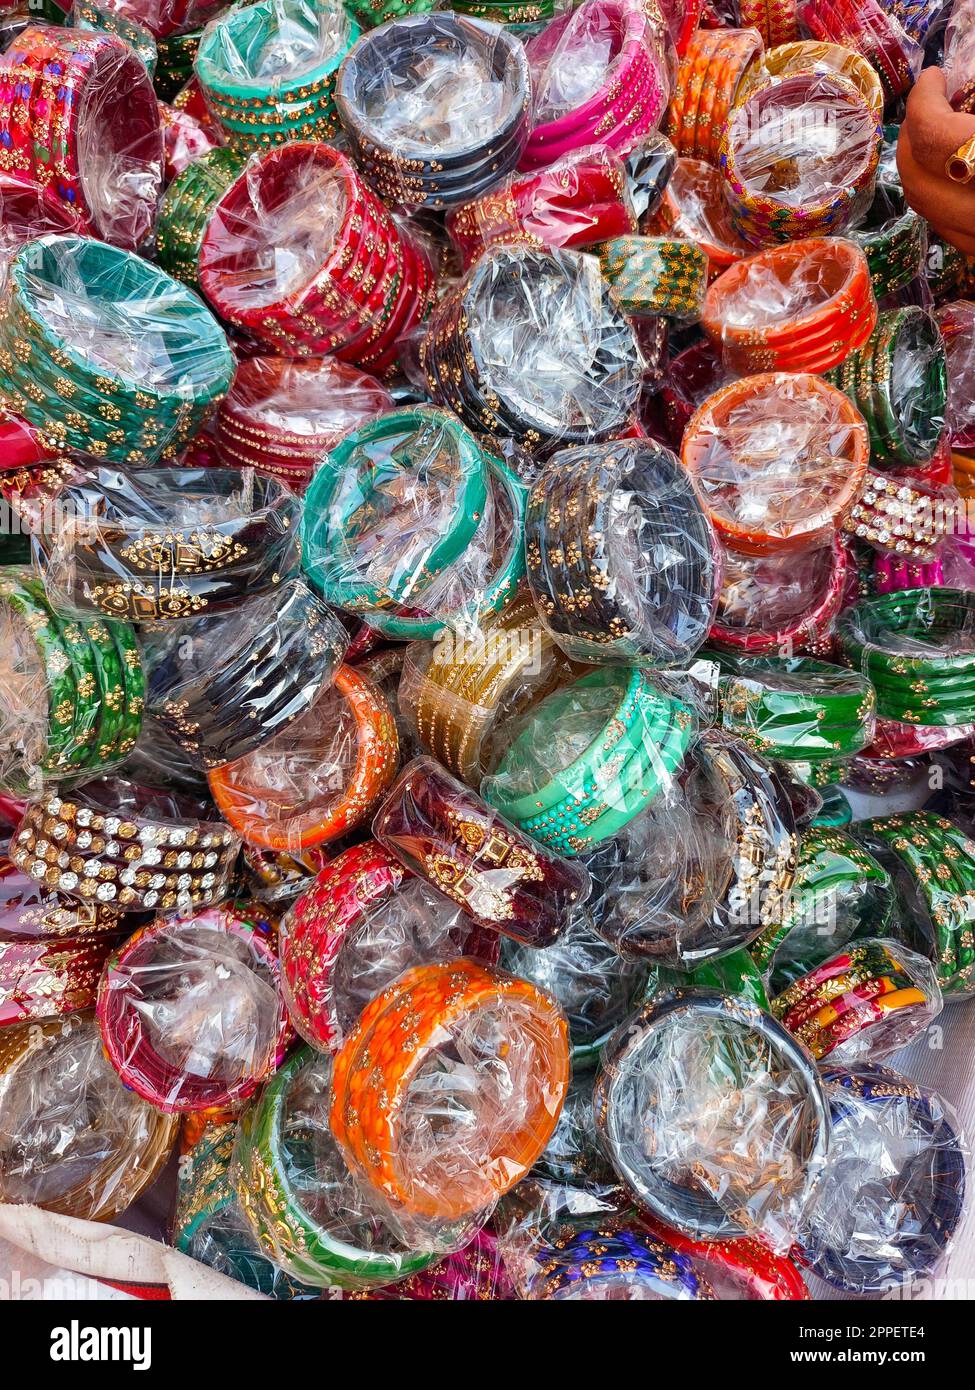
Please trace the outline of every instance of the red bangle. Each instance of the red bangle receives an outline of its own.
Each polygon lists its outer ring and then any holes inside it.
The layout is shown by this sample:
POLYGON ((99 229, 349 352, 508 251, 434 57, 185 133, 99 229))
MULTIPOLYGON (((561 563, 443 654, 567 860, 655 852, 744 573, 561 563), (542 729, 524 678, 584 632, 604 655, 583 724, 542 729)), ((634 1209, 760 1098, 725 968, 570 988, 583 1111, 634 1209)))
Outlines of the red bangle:
POLYGON ((899 23, 875 0, 802 0, 798 8, 800 21, 814 39, 836 43, 853 50, 870 60, 879 73, 888 102, 904 95, 912 86, 923 55, 922 47, 909 39, 899 23))
POLYGON ((842 606, 851 564, 845 546, 835 534, 829 544, 812 548, 807 552, 786 551, 782 556, 745 557, 726 555, 724 582, 716 620, 710 631, 710 641, 718 646, 753 655, 781 655, 821 649, 842 606), (812 566, 816 583, 812 593, 798 607, 787 613, 776 613, 769 596, 771 588, 761 572, 768 567, 786 567, 785 574, 792 581, 805 561, 812 566), (738 603, 750 584, 752 590, 743 621, 731 621, 729 598, 733 593, 738 603), (774 610, 771 619, 761 611, 763 603, 774 610))
MULTIPOLYGON (((81 213, 55 196, 49 189, 28 181, 26 175, 0 173, 0 244, 5 255, 12 254, 28 241, 47 234, 63 234, 90 235, 89 230, 81 213)), ((4 456, 1 466, 5 468, 14 466, 4 456)))
POLYGON ((245 1101, 280 1064, 293 1035, 280 991, 280 969, 273 935, 266 920, 245 917, 236 910, 212 908, 188 917, 159 919, 134 934, 106 963, 98 991, 97 1014, 105 1052, 125 1086, 165 1113, 190 1112, 225 1108, 245 1101), (256 977, 251 995, 231 1001, 239 1009, 215 1008, 224 975, 239 985, 244 972, 256 977), (200 1053, 203 1024, 207 1020, 216 1021, 219 1035, 215 1046, 224 1053, 220 1074, 213 1074, 215 1060, 200 1053), (173 1016, 175 1003, 189 992, 197 995, 197 1018, 186 1018, 186 1039, 179 1038, 173 1016), (230 939, 224 944, 232 963, 232 972, 214 970, 220 936, 230 939), (155 1002, 161 1017, 153 1035, 148 1022, 155 1002), (207 959, 206 977, 194 981, 189 972, 193 966, 201 970, 207 959), (173 1054, 184 1047, 189 1055, 176 1062, 173 1054), (170 993, 153 999, 154 992, 167 989, 170 993), (227 1050, 236 1045, 236 1057, 227 1050))
POLYGON ((680 1254, 687 1255, 706 1266, 709 1280, 713 1282, 725 1277, 731 1280, 737 1297, 743 1286, 751 1299, 765 1301, 804 1301, 812 1298, 799 1269, 789 1258, 775 1254, 759 1241, 748 1238, 712 1241, 696 1241, 645 1212, 641 1214, 641 1222, 656 1236, 667 1243, 680 1254))
POLYGON ((94 938, 88 939, 0 941, 0 1027, 74 1013, 94 1006, 103 965, 111 950, 114 938, 94 938))

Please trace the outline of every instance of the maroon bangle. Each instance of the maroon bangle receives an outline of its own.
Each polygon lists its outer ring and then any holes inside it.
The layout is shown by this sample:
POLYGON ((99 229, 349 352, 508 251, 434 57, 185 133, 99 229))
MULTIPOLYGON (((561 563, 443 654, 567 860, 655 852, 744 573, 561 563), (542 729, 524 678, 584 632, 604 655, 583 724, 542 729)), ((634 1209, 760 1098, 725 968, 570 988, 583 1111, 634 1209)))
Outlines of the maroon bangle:
POLYGON ((552 854, 501 817, 469 788, 446 772, 435 760, 422 756, 406 766, 377 813, 372 829, 377 840, 412 870, 461 907, 476 923, 534 947, 548 946, 559 936, 573 910, 587 899, 591 885, 586 869, 552 854))
POLYGON ((18 941, 0 941, 0 1027, 64 1015, 93 1007, 103 966, 116 938, 73 939, 18 941))
MULTIPOLYGON (((822 583, 807 607, 786 622, 776 622, 769 626, 756 622, 738 625, 719 619, 711 626, 710 639, 715 645, 754 655, 762 655, 808 651, 818 647, 827 639, 830 628, 842 605, 851 563, 846 548, 838 536, 834 536, 830 545, 816 549, 822 556, 824 574, 822 583)), ((736 556, 738 564, 762 563, 761 557, 736 556)), ((796 552, 784 561, 794 569, 797 562, 796 552)), ((726 573, 725 584, 730 582, 726 573)), ((719 616, 722 607, 719 600, 719 616)))

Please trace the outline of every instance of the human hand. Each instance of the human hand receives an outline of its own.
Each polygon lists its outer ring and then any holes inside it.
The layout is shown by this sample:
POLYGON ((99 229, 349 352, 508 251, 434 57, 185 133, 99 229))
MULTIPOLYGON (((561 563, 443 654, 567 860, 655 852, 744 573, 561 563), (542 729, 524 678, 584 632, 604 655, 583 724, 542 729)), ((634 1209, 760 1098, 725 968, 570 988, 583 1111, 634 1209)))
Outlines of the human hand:
POLYGON ((927 220, 936 234, 968 255, 975 255, 975 183, 964 185, 953 182, 946 174, 945 164, 955 152, 975 135, 975 116, 955 112, 947 101, 944 75, 941 69, 933 67, 923 70, 910 95, 897 147, 897 165, 907 202, 916 212, 927 220))

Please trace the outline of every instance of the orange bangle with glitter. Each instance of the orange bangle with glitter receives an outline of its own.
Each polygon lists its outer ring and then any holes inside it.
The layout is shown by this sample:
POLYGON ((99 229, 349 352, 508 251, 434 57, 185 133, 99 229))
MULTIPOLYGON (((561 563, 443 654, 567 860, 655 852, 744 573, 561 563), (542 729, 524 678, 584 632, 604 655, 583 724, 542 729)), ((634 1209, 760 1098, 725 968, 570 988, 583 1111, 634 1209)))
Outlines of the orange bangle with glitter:
POLYGON ((334 1060, 331 1129, 353 1169, 400 1210, 433 1221, 453 1221, 484 1209, 525 1175, 545 1148, 557 1123, 569 1078, 568 1024, 553 999, 526 981, 486 968, 466 958, 451 963, 423 965, 412 969, 370 1003, 334 1060), (449 1086, 450 1049, 476 1028, 479 1061, 465 1068, 465 1108, 474 1114, 452 1142, 426 1143, 419 1091, 411 1096, 414 1082, 439 1050, 445 1057, 441 1081, 449 1086))
POLYGON ((737 103, 749 71, 761 59, 763 52, 762 40, 757 31, 744 29, 740 31, 729 31, 719 51, 719 63, 709 75, 706 97, 698 114, 696 149, 699 157, 715 165, 719 162, 721 142, 730 112, 737 103))
MULTIPOLYGON (((293 853, 332 841, 366 821, 397 773, 399 757, 399 740, 392 712, 377 687, 356 669, 344 664, 338 670, 330 692, 341 696, 350 708, 355 721, 356 753, 349 781, 338 799, 328 803, 312 800, 306 807, 276 805, 266 788, 257 784, 254 773, 268 765, 269 750, 277 739, 246 756, 209 771, 210 792, 222 816, 250 845, 272 851, 293 853)), ((302 719, 312 735, 323 722, 318 701, 302 719)), ((295 724, 279 738, 290 747, 297 733, 295 724)))

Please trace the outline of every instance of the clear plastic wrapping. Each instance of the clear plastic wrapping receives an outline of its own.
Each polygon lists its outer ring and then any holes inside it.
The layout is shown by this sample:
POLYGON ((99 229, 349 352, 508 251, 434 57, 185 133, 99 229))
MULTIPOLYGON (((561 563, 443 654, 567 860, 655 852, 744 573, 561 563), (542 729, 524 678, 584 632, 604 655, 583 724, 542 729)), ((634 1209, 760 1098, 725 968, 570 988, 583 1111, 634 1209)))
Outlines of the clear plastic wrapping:
POLYGON ((975 6, 968 0, 957 0, 951 9, 944 40, 943 66, 948 100, 956 110, 970 113, 975 110, 975 6))
POLYGON ((735 229, 726 197, 724 180, 720 171, 703 159, 678 158, 660 207, 641 221, 641 230, 649 235, 681 237, 698 245, 707 255, 712 277, 731 264, 752 253, 753 248, 735 229))
POLYGON ((958 300, 942 306, 935 314, 945 346, 947 362, 948 396, 948 429, 952 447, 961 450, 975 448, 975 303, 969 300, 958 300))
POLYGON ((30 942, 68 939, 72 941, 106 938, 111 942, 125 934, 127 925, 116 909, 106 904, 86 902, 74 899, 62 892, 46 888, 21 870, 8 858, 0 856, 0 942, 30 942))
POLYGON ((815 40, 838 43, 865 56, 877 68, 888 102, 907 93, 920 71, 924 56, 923 43, 917 40, 918 29, 908 22, 902 23, 909 11, 875 0, 799 0, 798 15, 803 27, 815 40))
POLYGON ((726 548, 724 555, 722 587, 710 639, 717 647, 750 654, 786 657, 805 650, 815 650, 828 639, 831 625, 841 608, 851 563, 840 539, 835 536, 803 547, 765 555, 746 555, 726 548))

